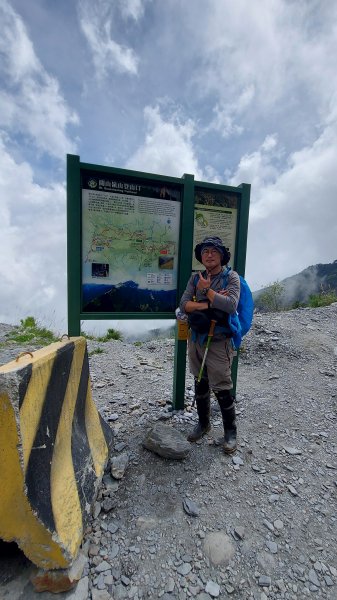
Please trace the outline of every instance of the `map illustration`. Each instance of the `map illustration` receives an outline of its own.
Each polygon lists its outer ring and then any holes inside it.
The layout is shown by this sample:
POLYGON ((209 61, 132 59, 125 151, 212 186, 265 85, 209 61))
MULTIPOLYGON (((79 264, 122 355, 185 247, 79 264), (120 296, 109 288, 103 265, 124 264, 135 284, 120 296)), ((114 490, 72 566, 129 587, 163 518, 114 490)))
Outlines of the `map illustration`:
MULTIPOLYGON (((175 296, 177 284, 177 268, 180 215, 180 203, 175 201, 88 190, 82 190, 83 214, 82 253, 83 295, 85 310, 97 310, 97 297, 101 297, 100 310, 103 310, 102 305, 112 305, 113 296, 117 299, 116 294, 130 303, 130 289, 134 300, 132 310, 149 311, 174 310, 171 297, 175 296), (91 306, 96 301, 96 308, 91 306)), ((113 310, 117 310, 114 302, 113 310)))

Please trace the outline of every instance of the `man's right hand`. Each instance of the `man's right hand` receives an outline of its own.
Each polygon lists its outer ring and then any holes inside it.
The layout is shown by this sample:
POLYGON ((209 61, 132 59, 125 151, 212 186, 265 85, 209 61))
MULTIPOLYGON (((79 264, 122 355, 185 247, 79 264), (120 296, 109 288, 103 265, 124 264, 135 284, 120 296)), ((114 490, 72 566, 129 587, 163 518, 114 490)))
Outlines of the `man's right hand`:
POLYGON ((199 302, 188 301, 185 305, 185 312, 189 313, 193 312, 197 310, 207 310, 209 307, 209 303, 207 302, 199 302))

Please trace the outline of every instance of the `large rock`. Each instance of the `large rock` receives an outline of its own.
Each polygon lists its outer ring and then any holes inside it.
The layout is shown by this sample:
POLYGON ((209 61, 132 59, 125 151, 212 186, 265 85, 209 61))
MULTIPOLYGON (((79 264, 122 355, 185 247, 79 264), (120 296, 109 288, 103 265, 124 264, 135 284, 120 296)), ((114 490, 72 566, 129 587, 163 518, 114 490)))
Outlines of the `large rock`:
POLYGON ((212 532, 207 535, 204 541, 204 550, 211 563, 216 566, 221 565, 227 565, 233 557, 235 553, 235 549, 232 544, 230 538, 225 533, 221 531, 212 532))
POLYGON ((178 460, 186 458, 190 451, 190 445, 181 433, 171 427, 171 426, 158 422, 148 431, 142 445, 147 449, 157 454, 162 457, 172 459, 178 460))

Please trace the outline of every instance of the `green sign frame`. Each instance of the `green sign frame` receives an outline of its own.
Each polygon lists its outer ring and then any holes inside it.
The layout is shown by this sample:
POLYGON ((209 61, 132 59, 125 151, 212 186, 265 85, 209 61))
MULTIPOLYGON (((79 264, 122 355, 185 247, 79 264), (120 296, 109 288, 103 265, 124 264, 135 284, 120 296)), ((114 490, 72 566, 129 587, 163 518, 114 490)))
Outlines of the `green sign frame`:
MULTIPOLYGON (((82 292, 83 288, 82 259, 82 201, 83 177, 89 173, 96 173, 110 177, 123 178, 128 181, 135 181, 141 185, 172 186, 180 192, 180 216, 176 300, 178 305, 192 271, 195 201, 196 191, 204 190, 208 195, 235 195, 237 200, 235 247, 231 262, 232 268, 244 277, 245 271, 250 195, 250 184, 244 183, 236 187, 194 180, 194 175, 186 174, 178 178, 80 162, 80 157, 76 155, 67 155, 67 230, 68 282, 68 332, 71 337, 81 335, 81 320, 91 320, 176 319, 174 310, 167 312, 87 312, 83 310, 82 292)), ((187 342, 176 339, 174 362, 173 408, 179 410, 184 408, 186 365, 186 350, 187 342)), ((238 357, 235 358, 232 371, 235 392, 237 375, 238 357)), ((205 230, 205 235, 211 233, 205 230)))

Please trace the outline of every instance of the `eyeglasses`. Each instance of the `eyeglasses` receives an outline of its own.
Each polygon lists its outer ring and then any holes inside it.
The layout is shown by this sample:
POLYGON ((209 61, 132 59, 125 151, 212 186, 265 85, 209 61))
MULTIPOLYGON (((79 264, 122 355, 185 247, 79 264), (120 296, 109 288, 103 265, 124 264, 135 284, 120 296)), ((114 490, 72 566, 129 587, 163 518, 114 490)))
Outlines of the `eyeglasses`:
POLYGON ((204 249, 201 254, 203 255, 204 254, 214 255, 218 253, 219 252, 215 249, 204 249))

